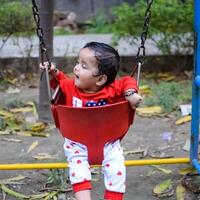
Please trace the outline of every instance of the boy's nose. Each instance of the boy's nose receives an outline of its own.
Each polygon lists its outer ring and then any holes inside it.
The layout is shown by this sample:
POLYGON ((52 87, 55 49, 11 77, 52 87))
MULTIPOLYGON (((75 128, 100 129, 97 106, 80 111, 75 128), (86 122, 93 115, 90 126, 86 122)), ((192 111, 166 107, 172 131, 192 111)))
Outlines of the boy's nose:
POLYGON ((81 65, 77 64, 76 64, 74 68, 74 71, 78 71, 79 70, 79 66, 81 65))

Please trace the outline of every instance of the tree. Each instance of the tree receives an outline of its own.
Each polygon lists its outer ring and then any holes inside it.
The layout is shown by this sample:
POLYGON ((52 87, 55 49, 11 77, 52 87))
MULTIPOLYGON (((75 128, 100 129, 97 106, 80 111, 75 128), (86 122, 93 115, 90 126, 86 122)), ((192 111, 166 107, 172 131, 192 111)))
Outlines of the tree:
MULTIPOLYGON (((41 9, 40 8, 41 26, 43 30, 44 38, 47 50, 50 60, 52 60, 53 54, 53 14, 54 0, 39 0, 38 4, 41 9)), ((48 87, 47 78, 45 74, 46 73, 44 73, 39 85, 39 104, 38 108, 39 118, 41 121, 48 122, 52 120, 52 118, 50 110, 50 101, 48 91, 48 87)), ((40 57, 39 62, 41 62, 41 51, 40 53, 40 57)))

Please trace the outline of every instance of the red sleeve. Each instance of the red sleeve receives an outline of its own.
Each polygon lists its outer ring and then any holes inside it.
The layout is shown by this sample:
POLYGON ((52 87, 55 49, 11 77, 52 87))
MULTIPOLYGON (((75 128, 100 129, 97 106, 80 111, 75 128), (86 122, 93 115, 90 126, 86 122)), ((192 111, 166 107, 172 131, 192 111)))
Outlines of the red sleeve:
POLYGON ((63 79, 64 80, 67 80, 69 78, 61 71, 59 71, 58 75, 50 81, 50 84, 51 88, 55 89, 57 85, 61 83, 63 79))
POLYGON ((119 79, 114 81, 114 83, 113 83, 116 90, 117 94, 121 95, 122 94, 129 89, 133 89, 137 92, 138 92, 138 88, 136 80, 132 77, 128 76, 124 76, 126 77, 123 77, 119 79))

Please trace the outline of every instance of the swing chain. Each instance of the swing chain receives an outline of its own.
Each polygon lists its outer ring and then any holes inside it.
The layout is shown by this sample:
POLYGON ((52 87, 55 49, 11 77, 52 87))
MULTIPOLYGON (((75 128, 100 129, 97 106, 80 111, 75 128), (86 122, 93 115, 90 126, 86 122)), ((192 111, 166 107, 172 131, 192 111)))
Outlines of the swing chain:
POLYGON ((39 39, 39 42, 41 54, 41 62, 44 63, 44 55, 46 59, 46 60, 49 64, 49 68, 51 65, 51 64, 47 50, 46 45, 44 39, 43 29, 42 28, 40 24, 40 18, 39 14, 38 7, 35 0, 32 0, 32 9, 34 20, 36 24, 37 28, 36 27, 36 32, 39 39))
POLYGON ((142 66, 144 64, 145 58, 145 52, 146 54, 145 47, 145 43, 147 38, 149 25, 151 16, 151 7, 153 3, 153 0, 147 0, 147 8, 145 12, 145 17, 143 26, 142 31, 141 38, 140 36, 141 40, 141 43, 139 47, 138 46, 138 51, 136 55, 136 57, 137 67, 135 67, 131 75, 133 76, 135 72, 138 67, 138 66, 142 66))

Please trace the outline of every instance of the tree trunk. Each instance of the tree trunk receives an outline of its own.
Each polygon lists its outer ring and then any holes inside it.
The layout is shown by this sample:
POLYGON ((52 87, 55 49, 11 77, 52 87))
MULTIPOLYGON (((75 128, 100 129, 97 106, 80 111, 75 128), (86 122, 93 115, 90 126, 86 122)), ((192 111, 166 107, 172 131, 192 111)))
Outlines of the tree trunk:
MULTIPOLYGON (((39 0, 38 2, 41 20, 41 26, 43 30, 44 38, 47 50, 50 60, 51 62, 53 55, 53 14, 54 0, 39 0)), ((43 73, 43 77, 41 81, 40 79, 39 90, 39 107, 38 105, 39 120, 46 122, 52 121, 52 117, 50 109, 50 101, 48 91, 48 85, 46 75, 47 74, 43 73)), ((41 51, 40 54, 40 60, 39 60, 41 63, 41 51)))

